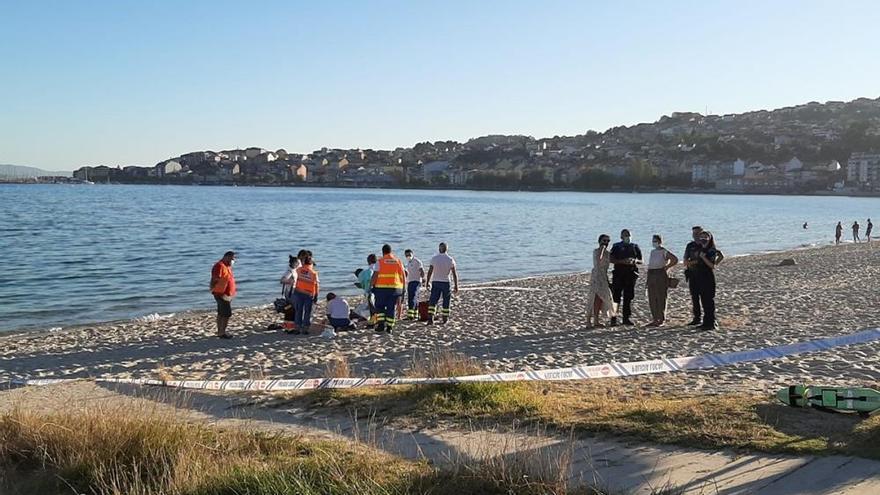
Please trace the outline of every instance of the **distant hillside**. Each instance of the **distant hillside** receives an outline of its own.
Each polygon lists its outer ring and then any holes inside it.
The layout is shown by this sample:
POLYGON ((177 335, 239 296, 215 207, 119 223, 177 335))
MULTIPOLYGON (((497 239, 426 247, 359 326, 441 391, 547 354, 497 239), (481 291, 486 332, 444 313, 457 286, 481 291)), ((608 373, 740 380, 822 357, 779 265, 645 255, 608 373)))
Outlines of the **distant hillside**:
POLYGON ((0 164, 0 178, 22 178, 44 176, 62 176, 69 177, 72 173, 68 171, 49 171, 33 167, 5 164, 0 164))

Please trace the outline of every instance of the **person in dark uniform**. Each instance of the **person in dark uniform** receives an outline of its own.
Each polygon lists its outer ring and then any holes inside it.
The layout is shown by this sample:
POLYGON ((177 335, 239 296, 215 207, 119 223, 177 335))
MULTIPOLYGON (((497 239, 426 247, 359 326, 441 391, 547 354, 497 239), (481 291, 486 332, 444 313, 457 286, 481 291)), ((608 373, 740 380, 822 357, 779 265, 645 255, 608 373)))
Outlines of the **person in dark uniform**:
POLYGON ((687 325, 692 326, 698 326, 702 324, 702 313, 699 296, 696 290, 695 282, 691 281, 692 268, 697 262, 696 251, 700 248, 699 243, 700 235, 703 230, 701 226, 694 226, 692 229, 692 236, 693 240, 686 245, 683 259, 685 267, 684 273, 685 279, 688 283, 690 293, 692 301, 692 308, 693 320, 687 325))
MULTIPOLYGON (((642 254, 638 245, 631 242, 631 233, 624 228, 621 232, 621 242, 615 243, 610 250, 610 261, 614 266, 612 273, 612 298, 622 313, 622 324, 629 326, 634 325, 631 318, 632 312, 631 307, 635 292, 635 286, 638 276, 638 264, 642 259, 642 254)), ((617 316, 612 316, 610 325, 615 327, 618 323, 617 316)))
POLYGON ((698 246, 691 254, 695 260, 689 269, 690 282, 699 300, 704 312, 700 330, 713 330, 718 329, 715 314, 715 305, 716 281, 714 273, 716 266, 720 262, 714 239, 711 233, 707 231, 700 231, 698 246))

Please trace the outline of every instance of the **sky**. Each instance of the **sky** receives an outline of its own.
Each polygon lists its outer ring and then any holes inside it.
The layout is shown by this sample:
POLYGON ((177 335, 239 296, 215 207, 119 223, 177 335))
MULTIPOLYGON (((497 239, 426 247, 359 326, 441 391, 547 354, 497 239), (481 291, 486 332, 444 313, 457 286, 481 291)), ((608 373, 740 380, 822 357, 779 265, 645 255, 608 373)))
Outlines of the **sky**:
POLYGON ((656 120, 677 110, 723 114, 807 103, 880 96, 880 1, 599 1, 331 1, 88 1, 0 0, 0 162, 69 171, 84 165, 147 165, 191 151, 229 149, 252 146, 306 153, 321 147, 391 149, 428 140, 464 140, 486 134, 569 135, 656 120))

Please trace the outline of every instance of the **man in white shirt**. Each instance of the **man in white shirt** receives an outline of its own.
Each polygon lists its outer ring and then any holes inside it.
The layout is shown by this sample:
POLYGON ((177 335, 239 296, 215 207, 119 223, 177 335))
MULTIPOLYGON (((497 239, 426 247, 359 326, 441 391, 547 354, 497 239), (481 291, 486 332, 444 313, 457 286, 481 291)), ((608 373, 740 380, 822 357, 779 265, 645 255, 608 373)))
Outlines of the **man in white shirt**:
POLYGON ((414 321, 418 317, 417 300, 418 291, 421 284, 425 277, 422 261, 415 257, 412 250, 408 249, 404 252, 406 260, 407 294, 407 305, 408 309, 407 318, 414 321))
POLYGON ((327 303, 327 317, 329 324, 333 327, 335 331, 344 330, 351 330, 355 329, 355 325, 350 318, 350 307, 346 300, 337 296, 331 292, 326 295, 327 303))
POLYGON ((427 276, 426 285, 431 291, 429 301, 429 317, 426 325, 433 325, 436 314, 436 305, 442 296, 442 323, 446 324, 450 315, 450 304, 451 300, 450 283, 450 274, 454 282, 454 292, 458 293, 458 278, 455 260, 447 254, 448 247, 445 242, 439 244, 439 253, 432 258, 427 276), (431 285, 432 276, 437 280, 431 285))

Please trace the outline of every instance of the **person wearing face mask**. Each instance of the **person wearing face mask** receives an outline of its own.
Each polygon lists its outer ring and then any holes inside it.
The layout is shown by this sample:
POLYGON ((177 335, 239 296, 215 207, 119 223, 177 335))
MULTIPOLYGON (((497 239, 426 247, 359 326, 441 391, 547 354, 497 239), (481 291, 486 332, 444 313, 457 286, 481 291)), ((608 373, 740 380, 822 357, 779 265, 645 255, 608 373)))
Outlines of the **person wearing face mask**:
POLYGON ((684 273, 685 279, 688 283, 690 293, 692 301, 692 321, 687 325, 692 326, 698 326, 702 324, 702 312, 699 295, 696 289, 695 282, 691 281, 692 268, 694 267, 698 259, 696 253, 700 246, 700 235, 703 230, 701 226, 694 226, 692 229, 692 241, 687 244, 685 250, 683 258, 685 267, 684 273))
MULTIPOLYGON (((622 324, 630 327, 634 325, 631 318, 631 307, 635 292, 635 286, 638 276, 638 265, 642 259, 642 254, 638 245, 631 242, 631 233, 624 228, 621 232, 621 242, 615 243, 610 250, 610 263, 614 265, 611 288, 613 301, 618 305, 618 309, 622 309, 622 324)), ((612 316, 611 321, 611 326, 616 326, 618 322, 617 316, 612 316)))
POLYGON ((297 256, 289 256, 289 264, 288 268, 282 276, 280 282, 282 286, 282 295, 287 301, 287 305, 284 310, 284 317, 283 328, 291 331, 294 327, 294 318, 295 316, 293 298, 294 289, 297 279, 297 268, 302 266, 301 260, 306 254, 307 250, 300 250, 297 256))
POLYGON ((678 258, 662 246, 662 239, 659 234, 655 234, 652 239, 652 250, 649 255, 647 281, 647 290, 649 305, 652 316, 652 322, 646 327, 658 327, 664 324, 666 319, 667 299, 669 284, 669 278, 668 271, 678 263, 678 258))
POLYGON ((589 291, 587 300, 589 307, 588 328, 600 328, 605 326, 600 321, 600 316, 610 317, 614 311, 614 305, 608 277, 608 271, 610 264, 610 255, 608 249, 610 242, 610 236, 606 234, 601 234, 598 239, 599 245, 593 252, 589 291))
POLYGON ((415 257, 412 250, 406 249, 404 253, 406 261, 407 293, 407 319, 414 320, 418 318, 418 310, 416 305, 418 302, 417 297, 420 286, 425 277, 425 272, 423 268, 423 264, 419 259, 415 257))
POLYGON ((690 282, 693 286, 704 312, 700 330, 712 330, 717 329, 715 313, 715 303, 716 283, 714 271, 721 260, 712 235, 709 231, 700 231, 698 246, 692 254, 694 261, 690 269, 690 282))
POLYGON ((220 260, 213 265, 211 274, 210 289, 213 296, 217 304, 217 336, 222 339, 228 339, 232 338, 226 331, 229 320, 232 315, 231 301, 236 294, 236 284, 232 268, 235 262, 236 254, 234 251, 227 251, 220 260))

